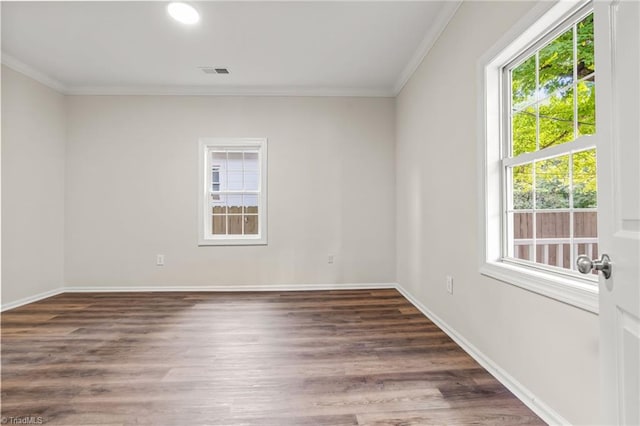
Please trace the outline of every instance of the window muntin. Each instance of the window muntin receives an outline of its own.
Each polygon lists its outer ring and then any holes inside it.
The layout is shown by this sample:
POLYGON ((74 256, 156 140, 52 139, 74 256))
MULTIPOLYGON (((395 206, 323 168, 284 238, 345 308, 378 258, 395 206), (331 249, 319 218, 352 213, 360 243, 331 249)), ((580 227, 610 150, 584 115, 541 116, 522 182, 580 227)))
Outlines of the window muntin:
POLYGON ((582 253, 597 257, 596 152, 594 138, 588 136, 595 134, 595 71, 593 41, 593 13, 583 8, 535 45, 524 52, 503 69, 505 115, 507 142, 504 147, 502 166, 504 181, 504 210, 503 229, 505 236, 503 246, 503 259, 547 269, 565 272, 575 270, 575 258, 582 253))
POLYGON ((204 181, 201 204, 201 245, 214 244, 266 244, 266 140, 213 139, 201 141, 201 150, 204 181))

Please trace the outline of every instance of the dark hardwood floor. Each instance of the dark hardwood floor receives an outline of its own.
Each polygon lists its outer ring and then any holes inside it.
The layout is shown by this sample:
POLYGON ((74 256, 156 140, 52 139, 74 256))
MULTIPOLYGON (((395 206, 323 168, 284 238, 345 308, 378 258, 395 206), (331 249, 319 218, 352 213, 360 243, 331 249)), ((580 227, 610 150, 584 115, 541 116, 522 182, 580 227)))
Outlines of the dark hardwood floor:
POLYGON ((41 417, 45 425, 238 425, 275 426, 302 425, 334 426, 349 425, 446 425, 467 424, 512 425, 545 424, 395 290, 234 293, 130 293, 64 294, 2 313, 2 417, 41 417))

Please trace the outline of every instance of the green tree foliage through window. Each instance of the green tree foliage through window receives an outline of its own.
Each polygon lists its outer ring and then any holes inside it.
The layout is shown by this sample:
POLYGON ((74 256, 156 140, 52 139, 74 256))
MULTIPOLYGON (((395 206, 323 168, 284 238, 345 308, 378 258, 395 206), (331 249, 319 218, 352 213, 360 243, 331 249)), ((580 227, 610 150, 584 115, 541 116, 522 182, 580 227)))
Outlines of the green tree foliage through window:
MULTIPOLYGON (((595 133, 595 80, 593 14, 591 13, 532 54, 511 70, 511 156, 516 157, 522 154, 539 151, 595 133)), ((596 160, 595 149, 567 154, 516 167, 512 171, 513 209, 537 209, 578 208, 596 208, 596 160), (574 203, 568 205, 572 197, 574 203)))

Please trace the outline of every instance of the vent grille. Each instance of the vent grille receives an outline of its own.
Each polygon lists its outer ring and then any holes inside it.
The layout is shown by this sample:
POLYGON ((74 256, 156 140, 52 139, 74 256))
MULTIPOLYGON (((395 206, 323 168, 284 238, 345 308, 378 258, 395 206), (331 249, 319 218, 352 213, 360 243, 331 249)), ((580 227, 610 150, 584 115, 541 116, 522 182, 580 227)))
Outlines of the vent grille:
POLYGON ((206 74, 228 74, 230 73, 228 69, 226 68, 218 68, 206 66, 207 67, 198 67, 206 74))

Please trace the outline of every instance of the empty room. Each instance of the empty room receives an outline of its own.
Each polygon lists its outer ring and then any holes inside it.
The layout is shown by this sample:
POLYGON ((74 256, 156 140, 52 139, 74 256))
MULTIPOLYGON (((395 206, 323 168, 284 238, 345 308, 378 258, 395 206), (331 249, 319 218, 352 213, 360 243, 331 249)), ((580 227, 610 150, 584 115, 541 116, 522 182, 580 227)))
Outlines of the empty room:
POLYGON ((5 1, 1 3, 1 376, 0 423, 63 425, 355 426, 360 425, 640 425, 640 19, 640 2, 633 0, 569 1, 5 1))

